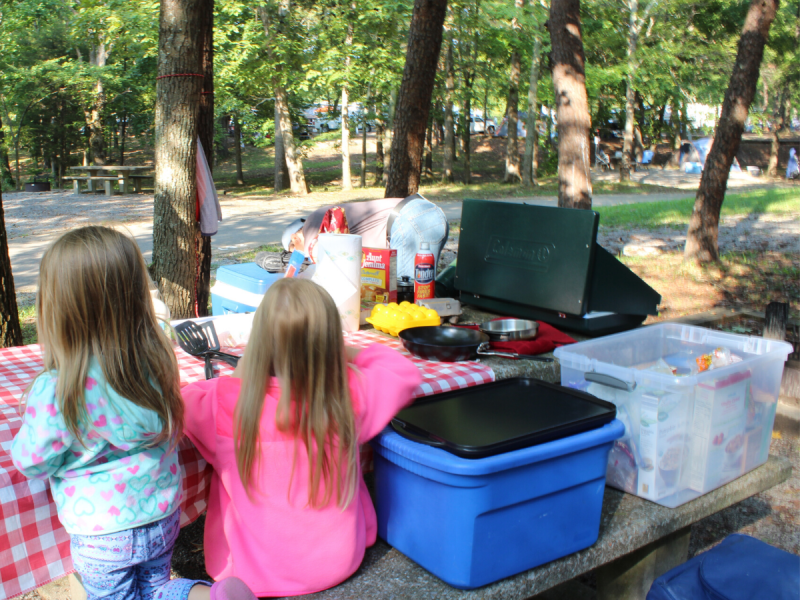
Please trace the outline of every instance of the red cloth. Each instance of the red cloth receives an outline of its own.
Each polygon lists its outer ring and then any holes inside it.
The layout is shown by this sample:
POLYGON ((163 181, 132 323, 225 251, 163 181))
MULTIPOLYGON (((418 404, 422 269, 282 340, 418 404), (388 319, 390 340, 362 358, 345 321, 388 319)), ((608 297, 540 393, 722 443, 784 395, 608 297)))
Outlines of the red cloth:
MULTIPOLYGON (((576 340, 552 326, 544 322, 538 321, 539 327, 535 339, 527 340, 500 342, 490 341, 490 348, 494 350, 512 352, 525 355, 535 355, 550 352, 557 347, 574 343, 576 343, 576 340)), ((457 325, 461 327, 479 330, 479 325, 457 325)), ((501 317, 493 320, 493 321, 506 319, 508 317, 501 317)))
MULTIPOLYGON (((328 233, 349 234, 350 232, 345 212, 343 208, 336 206, 329 209, 325 214, 319 229, 319 234, 328 233)), ((316 236, 308 246, 308 254, 312 261, 316 262, 313 249, 319 239, 316 236)))

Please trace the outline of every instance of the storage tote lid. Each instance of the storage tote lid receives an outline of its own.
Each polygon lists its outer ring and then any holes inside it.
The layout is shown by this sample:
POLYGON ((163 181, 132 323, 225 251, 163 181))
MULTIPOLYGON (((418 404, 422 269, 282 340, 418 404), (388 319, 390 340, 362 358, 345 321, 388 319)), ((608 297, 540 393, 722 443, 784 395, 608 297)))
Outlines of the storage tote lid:
POLYGON ((701 584, 709 596, 721 600, 749 600, 753 598, 767 598, 775 600, 788 600, 797 598, 800 587, 800 557, 777 548, 749 536, 733 533, 715 548, 705 553, 699 572, 701 584))
POLYGON ((583 392, 530 378, 514 378, 436 395, 428 401, 420 401, 397 414, 391 425, 401 435, 411 440, 441 448, 453 454, 466 458, 481 458, 520 449, 569 436, 605 425, 615 418, 616 410, 614 405, 583 392))
POLYGON ((284 277, 284 273, 271 273, 260 267, 254 263, 243 263, 237 264, 220 266, 217 270, 216 277, 216 281, 221 282, 250 293, 264 295, 272 283, 284 277))

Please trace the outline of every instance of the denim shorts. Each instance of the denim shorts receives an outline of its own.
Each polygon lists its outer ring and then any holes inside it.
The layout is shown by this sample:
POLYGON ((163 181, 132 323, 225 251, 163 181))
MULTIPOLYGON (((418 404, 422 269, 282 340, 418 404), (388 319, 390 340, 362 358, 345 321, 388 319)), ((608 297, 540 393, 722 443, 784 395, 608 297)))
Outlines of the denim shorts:
POLYGON ((173 548, 180 530, 180 510, 161 520, 132 529, 104 535, 93 536, 85 535, 72 535, 70 547, 74 566, 80 575, 89 600, 100 598, 112 600, 186 600, 190 589, 197 583, 211 585, 206 582, 183 579, 170 580, 170 567, 173 548))

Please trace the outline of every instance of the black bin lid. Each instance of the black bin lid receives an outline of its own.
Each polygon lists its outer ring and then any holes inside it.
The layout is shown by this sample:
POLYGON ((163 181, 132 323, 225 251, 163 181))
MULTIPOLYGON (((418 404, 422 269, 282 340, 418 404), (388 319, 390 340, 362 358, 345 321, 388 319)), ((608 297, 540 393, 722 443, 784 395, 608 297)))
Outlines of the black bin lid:
POLYGON ((463 458, 481 458, 511 451, 566 437, 605 425, 616 417, 615 405, 583 392, 531 378, 513 378, 435 395, 428 400, 421 400, 400 412, 392 421, 392 428, 407 439, 439 447, 463 458))

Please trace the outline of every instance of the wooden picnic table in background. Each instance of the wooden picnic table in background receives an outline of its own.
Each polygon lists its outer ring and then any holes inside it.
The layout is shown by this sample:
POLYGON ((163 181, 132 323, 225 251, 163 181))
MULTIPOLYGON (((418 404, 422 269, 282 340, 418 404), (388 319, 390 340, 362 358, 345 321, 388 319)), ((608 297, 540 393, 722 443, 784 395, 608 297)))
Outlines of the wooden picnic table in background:
POLYGON ((106 195, 112 195, 111 183, 118 181, 121 194, 126 194, 130 192, 132 183, 134 192, 141 192, 141 180, 148 176, 143 173, 152 167, 137 166, 93 165, 95 166, 82 166, 70 167, 71 171, 88 172, 87 176, 80 176, 72 177, 76 194, 80 192, 79 181, 86 181, 89 192, 95 192, 94 182, 101 180, 104 184, 106 195))

